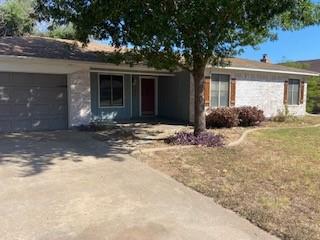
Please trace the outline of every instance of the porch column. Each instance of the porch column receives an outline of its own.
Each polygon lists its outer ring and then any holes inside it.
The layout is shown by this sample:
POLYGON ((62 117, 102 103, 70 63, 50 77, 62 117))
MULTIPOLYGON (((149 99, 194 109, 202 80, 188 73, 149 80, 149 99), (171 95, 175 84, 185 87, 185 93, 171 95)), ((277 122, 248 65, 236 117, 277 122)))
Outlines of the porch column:
POLYGON ((88 69, 82 70, 68 75, 68 101, 69 123, 69 127, 73 127, 76 126, 89 124, 91 120, 91 98, 90 77, 90 73, 88 69))

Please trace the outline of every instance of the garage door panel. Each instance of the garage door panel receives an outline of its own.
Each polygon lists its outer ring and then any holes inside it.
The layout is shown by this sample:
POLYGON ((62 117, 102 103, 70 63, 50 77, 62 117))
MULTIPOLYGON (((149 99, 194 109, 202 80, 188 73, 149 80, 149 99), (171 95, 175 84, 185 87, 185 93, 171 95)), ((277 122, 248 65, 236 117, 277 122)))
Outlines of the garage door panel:
POLYGON ((54 112, 50 111, 50 105, 48 108, 48 105, 44 104, 35 104, 37 105, 32 105, 31 111, 32 113, 33 118, 35 118, 44 117, 44 118, 53 113, 53 114, 57 114, 54 112))
POLYGON ((32 122, 32 126, 33 130, 51 130, 50 125, 50 121, 49 119, 45 119, 41 118, 42 119, 33 119, 32 122))
POLYGON ((30 92, 29 89, 27 89, 19 87, 14 87, 16 88, 12 90, 13 94, 12 93, 12 98, 11 100, 16 104, 22 104, 26 105, 32 101, 32 97, 30 92))
POLYGON ((32 74, 24 73, 0 74, 0 131, 20 131, 47 130, 66 129, 68 112, 67 105, 67 77, 63 75, 32 74), (6 80, 11 79, 11 81, 6 80))
POLYGON ((0 86, 0 104, 6 104, 12 102, 13 102, 12 95, 12 89, 8 88, 9 87, 0 86))
POLYGON ((5 86, 10 86, 10 85, 12 82, 11 75, 10 73, 0 72, 0 87, 5 86))
POLYGON ((56 88, 55 89, 51 89, 47 90, 47 100, 51 102, 57 102, 64 103, 66 99, 67 95, 67 93, 66 89, 56 88))
POLYGON ((0 119, 0 132, 6 132, 11 131, 11 121, 9 120, 4 120, 0 119))
POLYGON ((15 105, 11 105, 11 118, 22 119, 27 119, 32 117, 32 110, 30 106, 31 105, 21 104, 13 104, 15 105))
POLYGON ((56 113, 53 115, 66 115, 68 111, 67 106, 63 105, 51 105, 49 109, 50 111, 56 113))
POLYGON ((10 85, 20 86, 35 87, 57 87, 61 86, 66 87, 66 76, 62 75, 56 75, 42 74, 22 73, 15 73, 12 78, 12 84, 10 85))
POLYGON ((31 121, 28 119, 18 119, 13 120, 11 124, 13 132, 14 131, 23 131, 32 130, 32 128, 31 121))
POLYGON ((0 105, 0 119, 3 117, 11 116, 12 114, 12 106, 10 105, 6 105, 2 104, 4 105, 0 105))
POLYGON ((67 122, 66 122, 64 117, 56 117, 58 118, 53 118, 48 120, 49 124, 49 128, 47 129, 52 130, 58 129, 57 128, 57 126, 64 126, 64 129, 67 128, 67 122))

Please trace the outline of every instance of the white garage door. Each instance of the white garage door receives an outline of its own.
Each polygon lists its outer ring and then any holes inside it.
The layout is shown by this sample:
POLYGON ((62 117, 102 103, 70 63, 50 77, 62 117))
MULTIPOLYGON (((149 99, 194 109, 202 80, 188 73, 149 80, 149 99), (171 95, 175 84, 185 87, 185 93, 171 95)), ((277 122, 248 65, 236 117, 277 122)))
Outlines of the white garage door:
POLYGON ((15 132, 24 131, 47 130, 67 129, 67 122, 68 111, 67 108, 67 75, 40 74, 20 73, 0 73, 0 132, 15 132))

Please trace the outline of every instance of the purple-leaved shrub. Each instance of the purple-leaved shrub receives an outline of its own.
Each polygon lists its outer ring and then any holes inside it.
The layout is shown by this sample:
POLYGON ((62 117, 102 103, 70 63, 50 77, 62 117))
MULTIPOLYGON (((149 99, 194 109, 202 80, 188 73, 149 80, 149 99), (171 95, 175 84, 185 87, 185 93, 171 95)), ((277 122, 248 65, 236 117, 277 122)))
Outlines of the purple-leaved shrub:
POLYGON ((256 107, 244 106, 246 107, 227 107, 212 109, 209 110, 206 119, 207 128, 230 128, 239 126, 243 127, 256 126, 260 125, 265 119, 264 112, 256 107))
POLYGON ((197 135, 195 135, 191 132, 179 132, 174 135, 169 137, 164 141, 168 144, 179 145, 197 145, 211 147, 220 147, 224 146, 223 140, 223 136, 214 134, 209 132, 204 132, 197 135))

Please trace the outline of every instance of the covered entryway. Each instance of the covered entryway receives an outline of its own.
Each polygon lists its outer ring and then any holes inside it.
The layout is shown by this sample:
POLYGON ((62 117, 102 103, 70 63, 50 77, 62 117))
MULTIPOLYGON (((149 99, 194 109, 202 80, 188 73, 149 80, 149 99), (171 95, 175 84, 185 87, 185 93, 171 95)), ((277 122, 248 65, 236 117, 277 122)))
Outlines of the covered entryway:
POLYGON ((67 79, 67 75, 49 74, 17 73, 9 73, 2 72, 0 75, 0 132, 16 132, 23 131, 46 130, 55 130, 66 129, 68 126, 67 79))

